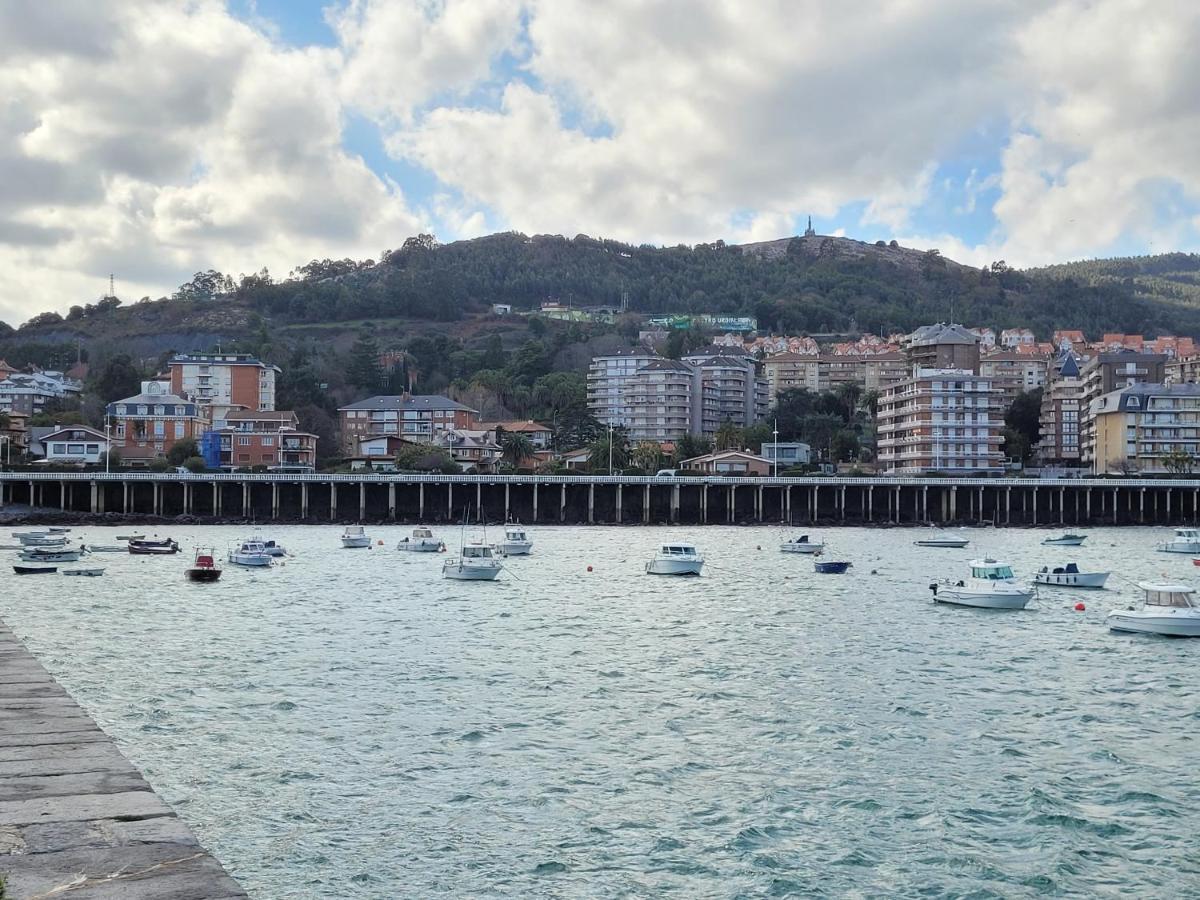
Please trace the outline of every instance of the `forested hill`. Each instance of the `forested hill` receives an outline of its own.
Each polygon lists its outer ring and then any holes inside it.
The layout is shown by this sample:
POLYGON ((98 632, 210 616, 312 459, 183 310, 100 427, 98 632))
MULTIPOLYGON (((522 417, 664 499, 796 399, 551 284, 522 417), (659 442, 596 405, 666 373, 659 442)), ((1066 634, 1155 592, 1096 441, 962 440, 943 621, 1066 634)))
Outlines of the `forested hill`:
POLYGON ((120 306, 114 300, 74 308, 66 318, 44 313, 8 337, 40 342, 117 339, 125 335, 194 335, 235 337, 250 327, 329 323, 383 319, 439 321, 452 333, 458 320, 475 318, 499 301, 524 311, 551 299, 577 307, 626 305, 633 313, 699 312, 756 316, 762 330, 793 333, 906 331, 927 322, 949 319, 994 328, 1029 326, 1045 339, 1055 328, 1078 328, 1092 334, 1110 331, 1200 335, 1200 256, 1180 254, 1129 260, 1104 260, 1020 272, 999 262, 983 269, 963 266, 932 252, 823 236, 799 237, 741 247, 719 243, 689 247, 638 246, 593 238, 505 233, 438 246, 428 235, 410 239, 378 261, 314 260, 280 280, 265 272, 235 278, 215 272, 200 273, 168 299, 120 306))

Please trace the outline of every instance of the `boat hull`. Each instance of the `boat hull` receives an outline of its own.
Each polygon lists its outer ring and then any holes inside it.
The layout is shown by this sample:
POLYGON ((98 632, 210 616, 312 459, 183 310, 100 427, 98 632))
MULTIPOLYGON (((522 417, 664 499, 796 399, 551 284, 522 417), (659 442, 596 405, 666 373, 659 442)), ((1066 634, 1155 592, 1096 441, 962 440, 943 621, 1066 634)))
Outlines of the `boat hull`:
POLYGON ((1098 589, 1104 587, 1110 573, 1105 572, 1101 573, 1036 573, 1033 580, 1036 584, 1059 587, 1098 589))
POLYGON ((935 602, 967 607, 987 609, 1024 609, 1034 596, 1034 591, 999 594, 987 594, 965 591, 955 588, 940 587, 934 598, 935 602))
POLYGON ((1200 615, 1177 615, 1157 613, 1150 615, 1140 614, 1136 611, 1128 611, 1114 610, 1108 614, 1106 621, 1111 630, 1125 632, 1181 637, 1200 637, 1200 615))
POLYGON ((784 542, 779 546, 780 552, 813 555, 820 554, 824 548, 824 544, 812 543, 805 543, 801 544, 784 542))
POLYGON ((652 560, 646 564, 646 573, 656 575, 689 576, 700 576, 704 564, 702 560, 652 560))
POLYGON ((79 560, 82 554, 78 551, 62 551, 60 552, 22 552, 19 557, 24 561, 40 563, 75 562, 79 560))
POLYGON ((268 567, 272 565, 273 561, 270 555, 266 554, 242 554, 234 552, 229 554, 228 560, 231 564, 248 567, 268 567))
POLYGON ((964 548, 969 545, 969 540, 955 540, 947 539, 943 540, 935 539, 930 540, 919 540, 914 542, 916 546, 934 548, 944 548, 959 549, 964 548))
POLYGON ((220 579, 222 570, 213 568, 194 569, 187 570, 186 575, 188 580, 196 582, 214 582, 220 579))
POLYGON ((92 568, 88 569, 63 570, 62 574, 65 576, 88 577, 98 577, 104 574, 104 568, 92 568))
POLYGON ((57 572, 57 566, 26 566, 14 565, 13 569, 16 574, 21 575, 51 574, 57 572))
POLYGON ((531 541, 505 541, 500 543, 499 547, 507 556, 530 555, 533 546, 531 541))
POLYGON ((398 550, 407 552, 430 553, 438 552, 442 547, 441 541, 425 542, 427 541, 402 541, 397 546, 398 550))
POLYGON ((477 581, 491 581, 497 578, 501 570, 501 566, 473 566, 447 562, 443 567, 443 577, 454 580, 477 581))
POLYGON ((1156 548, 1159 552, 1195 554, 1200 554, 1200 542, 1188 541, 1182 542, 1170 542, 1160 545, 1156 548))
POLYGON ((171 555, 179 552, 178 547, 146 546, 138 546, 131 544, 128 547, 128 553, 135 555, 171 555))
POLYGON ((370 547, 370 538, 365 535, 360 537, 342 537, 342 546, 347 549, 358 549, 370 547))

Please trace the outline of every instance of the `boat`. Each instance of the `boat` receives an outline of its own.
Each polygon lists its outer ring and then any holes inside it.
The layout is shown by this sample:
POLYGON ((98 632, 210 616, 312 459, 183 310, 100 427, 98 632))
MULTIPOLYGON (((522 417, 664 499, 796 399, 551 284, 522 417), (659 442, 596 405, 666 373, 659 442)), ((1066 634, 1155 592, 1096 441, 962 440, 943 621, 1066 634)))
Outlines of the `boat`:
POLYGON ((704 558, 697 551, 694 545, 687 544, 670 544, 662 546, 652 559, 646 563, 645 570, 647 574, 666 575, 700 575, 704 564, 704 558))
POLYGON ((1086 539, 1086 535, 1081 535, 1070 533, 1055 537, 1049 537, 1040 542, 1044 545, 1051 546, 1079 546, 1083 544, 1086 539))
POLYGON ((266 553, 270 556, 278 558, 287 556, 287 550, 274 540, 265 540, 256 537, 255 540, 261 542, 266 553))
POLYGON ((189 580, 197 582, 216 582, 220 577, 223 571, 215 565, 215 556, 211 548, 197 548, 193 564, 186 572, 186 576, 189 580))
POLYGON ((105 571, 104 567, 91 567, 87 568, 66 569, 61 573, 65 576, 94 577, 102 576, 105 571))
POLYGON ((13 570, 16 574, 21 575, 49 574, 57 572, 57 566, 35 566, 13 565, 13 570))
POLYGON ((116 535, 115 540, 132 541, 140 541, 145 539, 145 534, 135 534, 133 535, 116 535))
POLYGON ((1138 587, 1144 592, 1141 608, 1131 605, 1125 609, 1114 609, 1107 614, 1106 621, 1110 630, 1183 637, 1200 637, 1200 607, 1195 596, 1196 589, 1187 585, 1162 583, 1139 583, 1138 587))
POLYGON ((67 539, 61 535, 37 534, 20 534, 16 537, 23 546, 60 546, 67 543, 67 539))
POLYGON ((36 562, 73 562, 78 561, 85 551, 81 549, 62 549, 50 550, 39 548, 23 550, 19 555, 22 560, 36 562))
POLYGON ((402 551, 413 552, 437 552, 445 550, 445 544, 434 536, 430 528, 424 527, 418 527, 413 529, 411 536, 407 536, 398 542, 397 549, 402 551))
POLYGON ((1017 582, 1010 565, 989 558, 970 561, 970 577, 955 583, 946 582, 929 584, 935 602, 980 608, 999 609, 1023 609, 1035 595, 1035 591, 1031 586, 1017 582))
POLYGON ((462 545, 459 557, 446 559, 443 565, 442 577, 458 580, 495 580, 502 569, 502 564, 491 545, 477 541, 462 545))
POLYGON ((111 545, 85 545, 88 553, 107 553, 111 552, 122 553, 127 553, 127 546, 111 545))
POLYGON ((1169 552, 1195 554, 1200 553, 1200 529, 1189 527, 1177 527, 1171 540, 1157 545, 1156 550, 1163 552, 1169 552))
POLYGON ((960 535, 947 532, 937 532, 933 537, 920 539, 914 542, 915 546, 938 548, 965 548, 969 543, 969 539, 960 535))
POLYGON ((50 526, 47 530, 52 534, 63 534, 68 533, 72 530, 70 527, 54 526, 50 526))
POLYGON ((524 528, 519 525, 506 525, 505 530, 505 537, 499 545, 500 550, 507 556, 526 555, 530 554, 533 544, 528 538, 524 528))
POLYGON ((808 554, 820 554, 824 549, 824 545, 823 541, 810 541, 809 536, 806 534, 794 539, 784 542, 779 545, 780 552, 808 554))
POLYGON ((814 561, 814 572, 821 574, 843 574, 851 567, 852 563, 848 561, 814 561))
POLYGON ((179 552, 179 545, 170 538, 159 541, 140 541, 130 540, 127 545, 128 553, 138 555, 167 555, 179 552))
POLYGON ((259 567, 270 566, 274 563, 272 556, 267 552, 263 542, 256 540, 245 540, 235 547, 231 547, 228 553, 228 561, 232 564, 250 567, 259 567))
POLYGON ((363 526, 359 525, 347 525, 344 530, 341 539, 344 548, 365 548, 370 546, 370 538, 365 532, 363 526))
POLYGON ((1110 573, 1106 572, 1080 572, 1076 563, 1069 563, 1064 566, 1051 569, 1044 567, 1034 574, 1034 583, 1060 587, 1103 588, 1110 573))
POLYGON ((163 548, 172 549, 176 551, 179 549, 177 542, 170 538, 150 540, 141 539, 136 541, 132 539, 128 542, 130 546, 136 545, 145 548, 163 548))

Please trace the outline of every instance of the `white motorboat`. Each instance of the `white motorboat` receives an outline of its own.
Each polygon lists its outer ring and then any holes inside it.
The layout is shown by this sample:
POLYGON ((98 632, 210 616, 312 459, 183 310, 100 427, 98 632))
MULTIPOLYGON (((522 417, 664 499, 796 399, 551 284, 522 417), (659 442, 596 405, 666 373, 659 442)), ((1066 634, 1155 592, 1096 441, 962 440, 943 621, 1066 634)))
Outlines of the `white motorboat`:
POLYGON ((359 525, 347 525, 344 530, 341 539, 344 548, 366 548, 370 546, 371 540, 369 536, 365 533, 363 526, 359 525))
POLYGON ((969 539, 960 535, 944 532, 939 532, 928 538, 920 539, 914 542, 915 546, 937 548, 965 548, 969 543, 969 539))
POLYGON ((781 552, 807 554, 819 554, 823 552, 825 544, 821 540, 810 540, 809 536, 806 534, 796 538, 782 543, 778 546, 781 552))
POLYGON ((1034 582, 1038 584, 1062 587, 1093 588, 1103 588, 1110 573, 1106 572, 1080 572, 1076 563, 1069 563, 1064 566, 1052 568, 1044 567, 1034 575, 1034 582))
POLYGON ((953 583, 948 581, 929 585, 935 602, 990 609, 1023 609, 1035 595, 1035 590, 1028 585, 1017 582, 1011 566, 990 558, 970 561, 970 577, 953 583))
POLYGON ((271 557, 286 557, 287 553, 285 548, 274 540, 268 540, 264 539, 259 536, 255 536, 252 540, 257 540, 263 544, 264 551, 271 557))
POLYGON ((1170 541, 1158 544, 1155 549, 1162 552, 1169 552, 1195 554, 1200 553, 1200 529, 1188 527, 1176 527, 1174 531, 1174 536, 1170 541))
POLYGON ((647 574, 666 575, 700 575, 704 564, 704 557, 697 552, 696 546, 688 544, 668 544, 662 546, 652 559, 646 563, 645 570, 647 574))
POLYGON ((125 554, 128 552, 126 546, 112 545, 86 545, 86 549, 88 553, 120 553, 125 554))
POLYGON ((256 540, 245 540, 235 547, 231 547, 228 553, 228 561, 232 564, 250 567, 264 567, 273 565, 273 558, 267 551, 262 541, 256 540))
POLYGON ((59 534, 37 533, 14 534, 23 546, 59 546, 63 545, 67 542, 67 538, 59 534))
POLYGON ((1141 608, 1132 605, 1126 609, 1114 609, 1108 613, 1106 620, 1111 630, 1118 631, 1185 637, 1200 637, 1200 606, 1195 596, 1196 589, 1187 585, 1151 583, 1141 583, 1137 586, 1144 592, 1141 608))
POLYGON ((92 567, 88 568, 66 569, 61 572, 65 576, 92 577, 103 576, 105 569, 102 567, 92 567))
POLYGON ((1086 535, 1081 535, 1070 533, 1055 537, 1049 537, 1040 542, 1044 545, 1049 546, 1079 546, 1083 544, 1086 539, 1086 535))
POLYGON ((507 556, 524 555, 530 554, 533 543, 528 537, 523 527, 519 525, 506 525, 504 539, 499 545, 500 550, 507 556))
POLYGON ((502 564, 491 545, 476 540, 462 546, 459 556, 444 560, 442 577, 458 580, 495 580, 502 569, 502 564))
POLYGON ((24 561, 45 562, 73 562, 78 561, 85 551, 78 549, 52 549, 36 547, 23 550, 18 556, 24 561))
POLYGON ((444 542, 436 538, 428 527, 418 527, 413 529, 412 534, 399 541, 397 545, 398 550, 410 552, 438 552, 445 549, 444 542))

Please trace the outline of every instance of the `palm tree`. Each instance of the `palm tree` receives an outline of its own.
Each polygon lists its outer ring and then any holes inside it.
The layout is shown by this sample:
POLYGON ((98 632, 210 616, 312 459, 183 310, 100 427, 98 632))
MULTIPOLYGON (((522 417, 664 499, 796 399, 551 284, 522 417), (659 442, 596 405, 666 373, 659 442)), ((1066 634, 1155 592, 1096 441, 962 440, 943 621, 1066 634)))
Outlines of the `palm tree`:
POLYGON ((743 437, 743 431, 731 421, 727 419, 718 429, 715 435, 714 443, 716 450, 721 451, 742 449, 743 437))
POLYGON ((846 410, 844 415, 846 423, 854 423, 860 399, 863 394, 863 386, 856 382, 844 382, 837 385, 836 394, 846 410))
POLYGON ((614 429, 611 433, 590 444, 589 465, 592 472, 607 472, 609 468, 610 452, 611 447, 611 465, 614 472, 618 471, 627 467, 629 463, 629 453, 627 439, 623 431, 614 429))
POLYGON ((501 437, 500 442, 502 449, 502 458, 516 468, 521 462, 532 457, 535 451, 532 441, 526 434, 519 432, 504 432, 501 437))
POLYGON ((631 454, 633 464, 644 471, 653 474, 663 468, 664 456, 661 446, 657 443, 652 441, 643 441, 636 445, 631 454))

